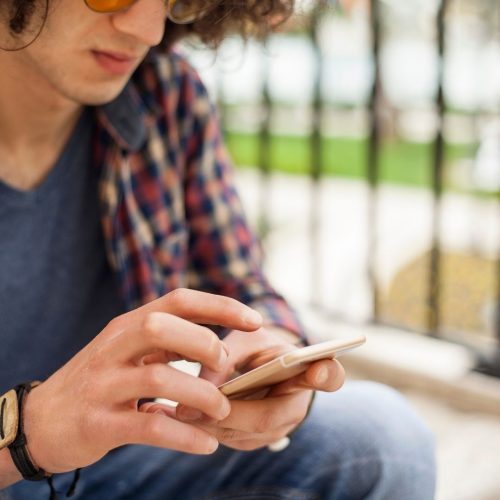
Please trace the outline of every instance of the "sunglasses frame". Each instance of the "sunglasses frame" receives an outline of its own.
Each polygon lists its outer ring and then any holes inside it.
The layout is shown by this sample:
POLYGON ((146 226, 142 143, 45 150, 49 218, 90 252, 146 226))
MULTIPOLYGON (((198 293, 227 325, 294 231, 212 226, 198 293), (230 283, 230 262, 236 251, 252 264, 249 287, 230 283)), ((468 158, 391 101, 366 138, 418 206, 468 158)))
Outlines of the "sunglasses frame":
MULTIPOLYGON (((167 18, 172 22, 176 24, 188 24, 200 19, 209 9, 203 9, 200 13, 200 17, 190 17, 185 19, 181 19, 174 16, 172 16, 172 10, 176 3, 182 2, 182 0, 163 0, 167 7, 168 11, 167 18)), ((139 0, 124 0, 125 5, 118 7, 114 9, 100 9, 92 5, 94 0, 84 0, 87 7, 91 10, 98 13, 106 14, 119 12, 125 10, 129 8, 139 0)))

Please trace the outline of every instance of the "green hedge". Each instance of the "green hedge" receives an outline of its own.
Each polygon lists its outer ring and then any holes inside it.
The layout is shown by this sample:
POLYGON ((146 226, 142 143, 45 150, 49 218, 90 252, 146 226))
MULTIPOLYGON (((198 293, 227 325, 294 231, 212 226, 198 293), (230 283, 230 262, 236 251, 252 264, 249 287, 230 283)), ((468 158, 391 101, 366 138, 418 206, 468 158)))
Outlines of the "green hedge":
MULTIPOLYGON (((417 143, 405 141, 383 142, 380 159, 380 180, 384 182, 415 186, 429 187, 431 183, 432 143, 417 143)), ((322 142, 324 174, 328 176, 340 176, 352 178, 366 177, 367 139, 345 138, 323 138, 322 142)), ((276 171, 297 174, 308 174, 310 166, 310 156, 309 139, 305 137, 275 135, 271 136, 271 168, 276 171)), ((257 134, 227 131, 225 135, 229 150, 236 165, 243 166, 253 166, 258 165, 259 138, 257 134)), ((446 166, 452 165, 459 160, 473 157, 477 148, 476 144, 446 144, 446 166)))

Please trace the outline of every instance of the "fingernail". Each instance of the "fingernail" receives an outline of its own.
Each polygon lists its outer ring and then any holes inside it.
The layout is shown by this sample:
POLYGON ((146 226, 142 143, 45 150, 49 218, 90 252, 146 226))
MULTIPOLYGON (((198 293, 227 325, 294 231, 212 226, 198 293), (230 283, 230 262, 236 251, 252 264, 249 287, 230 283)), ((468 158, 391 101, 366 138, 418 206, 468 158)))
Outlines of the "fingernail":
POLYGON ((319 385, 325 384, 328 380, 329 376, 329 372, 327 368, 322 366, 316 375, 315 382, 319 385))
POLYGON ((201 419, 202 415, 202 412, 196 409, 187 407, 184 407, 180 409, 179 408, 178 415, 181 419, 191 421, 195 421, 201 419))
POLYGON ((212 453, 216 451, 219 445, 219 443, 217 439, 212 436, 210 436, 207 443, 207 453, 212 453))
POLYGON ((261 315, 258 311, 251 309, 244 312, 243 318, 244 322, 253 326, 258 327, 261 325, 263 320, 261 315))

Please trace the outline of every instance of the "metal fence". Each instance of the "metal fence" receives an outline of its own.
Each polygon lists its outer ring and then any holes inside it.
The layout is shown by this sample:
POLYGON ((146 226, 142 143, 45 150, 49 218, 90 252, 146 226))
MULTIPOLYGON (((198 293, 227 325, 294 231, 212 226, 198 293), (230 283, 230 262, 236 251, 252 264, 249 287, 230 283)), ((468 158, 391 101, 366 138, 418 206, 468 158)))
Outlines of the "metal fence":
MULTIPOLYGON (((328 231, 328 217, 322 209, 323 184, 332 174, 329 164, 331 158, 325 151, 327 140, 325 123, 347 113, 361 117, 363 139, 352 146, 364 149, 364 163, 356 181, 366 186, 366 260, 362 264, 369 289, 371 322, 396 325, 425 334, 467 344, 479 354, 478 369, 500 376, 500 234, 500 133, 495 135, 495 125, 500 117, 500 78, 494 68, 500 65, 500 2, 484 0, 415 0, 411 2, 373 0, 334 2, 321 1, 311 4, 291 23, 288 34, 279 36, 295 36, 309 43, 311 92, 307 105, 308 125, 301 139, 307 143, 308 161, 302 173, 309 176, 308 195, 310 200, 307 235, 310 245, 311 302, 321 309, 343 317, 349 316, 320 294, 321 286, 316 286, 325 276, 325 270, 318 255, 323 238, 322 231, 328 231), (396 30, 405 37, 405 29, 425 38, 432 54, 433 88, 426 101, 417 103, 416 108, 424 108, 425 121, 426 181, 416 188, 430 194, 430 202, 427 249, 392 275, 392 296, 381 283, 380 268, 385 234, 381 234, 380 206, 385 202, 386 187, 393 181, 384 173, 387 143, 398 143, 398 123, 388 132, 388 117, 392 112, 414 127, 420 119, 411 117, 412 103, 392 102, 387 90, 387 62, 391 52, 386 44, 396 30), (325 50, 333 43, 333 31, 339 23, 354 14, 366 21, 366 36, 369 71, 364 75, 369 92, 355 105, 325 98, 325 83, 331 73, 326 66, 325 50), (492 244, 478 244, 474 237, 458 251, 447 243, 443 244, 443 229, 455 222, 443 213, 448 197, 460 200, 470 221, 471 232, 492 244), (471 52, 471 45, 484 59, 479 73, 474 57, 468 57, 471 73, 477 72, 477 89, 471 84, 473 98, 452 99, 450 88, 457 83, 450 68, 457 54, 471 52), (493 171, 491 184, 474 182, 480 150, 488 149, 478 132, 484 124, 491 124, 493 137, 489 139, 489 155, 484 162, 493 171), (416 322, 404 317, 411 307, 400 298, 418 287, 421 295, 411 300, 418 302, 419 318, 416 322), (459 158, 449 158, 454 128, 460 137, 466 136, 466 154, 459 158), (462 173, 460 187, 449 181, 450 171, 462 173), (496 93, 486 82, 492 79, 482 73, 496 75, 499 86, 496 93), (472 319, 457 323, 452 320, 466 311, 472 319), (405 9, 394 29, 394 9, 405 9), (494 222, 485 223, 493 215, 494 222), (472 297, 480 288, 479 297, 472 297)), ((261 95, 252 133, 259 153, 254 157, 261 173, 260 212, 258 219, 264 239, 272 234, 270 182, 277 166, 272 143, 277 139, 272 120, 283 105, 274 99, 269 72, 274 60, 271 52, 261 56, 261 95)), ((221 80, 218 80, 223 121, 229 134, 234 127, 238 103, 228 104, 221 80)), ((409 169, 403 155, 400 170, 409 169)), ((335 142, 330 153, 335 157, 335 142)))

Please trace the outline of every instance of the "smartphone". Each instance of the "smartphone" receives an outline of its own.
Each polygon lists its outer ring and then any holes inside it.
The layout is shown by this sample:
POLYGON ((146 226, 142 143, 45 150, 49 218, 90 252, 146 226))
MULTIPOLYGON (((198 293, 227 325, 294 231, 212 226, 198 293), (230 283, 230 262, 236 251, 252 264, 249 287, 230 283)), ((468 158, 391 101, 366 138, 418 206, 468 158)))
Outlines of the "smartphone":
POLYGON ((241 399, 246 398, 274 385, 284 381, 305 371, 312 362, 324 359, 332 359, 363 344, 366 340, 364 336, 326 341, 294 350, 281 355, 274 359, 256 368, 234 378, 219 386, 220 390, 231 399, 241 399))

